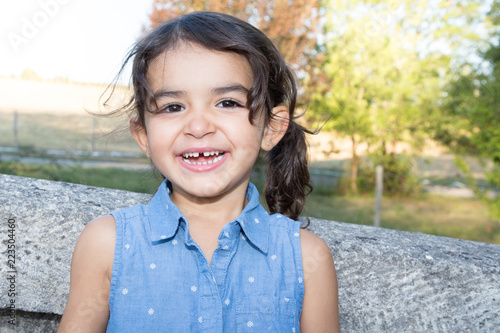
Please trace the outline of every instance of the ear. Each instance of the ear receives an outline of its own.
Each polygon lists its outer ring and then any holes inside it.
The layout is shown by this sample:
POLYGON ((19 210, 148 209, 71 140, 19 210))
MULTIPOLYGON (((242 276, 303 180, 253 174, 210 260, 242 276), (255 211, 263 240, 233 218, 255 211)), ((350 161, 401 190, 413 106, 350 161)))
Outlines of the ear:
POLYGON ((129 125, 130 131, 133 137, 141 149, 146 155, 149 159, 150 156, 148 143, 146 130, 144 126, 140 124, 138 119, 137 116, 136 117, 132 117, 129 122, 129 125))
POLYGON ((272 116, 269 121, 269 123, 264 130, 264 134, 262 138, 261 144, 261 148, 266 151, 271 150, 282 138, 286 132, 288 128, 289 122, 289 111, 287 107, 280 105, 272 109, 272 116))

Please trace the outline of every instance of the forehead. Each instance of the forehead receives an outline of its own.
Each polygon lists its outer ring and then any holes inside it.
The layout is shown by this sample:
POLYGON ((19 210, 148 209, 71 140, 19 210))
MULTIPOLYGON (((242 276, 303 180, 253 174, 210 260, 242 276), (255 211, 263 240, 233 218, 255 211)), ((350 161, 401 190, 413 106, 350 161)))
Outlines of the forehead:
POLYGON ((253 81, 253 75, 251 67, 248 61, 244 56, 231 52, 223 52, 211 50, 195 44, 181 43, 173 48, 163 52, 152 61, 148 69, 147 78, 153 91, 160 86, 171 85, 181 85, 206 84, 215 86, 233 81, 250 88, 253 81))

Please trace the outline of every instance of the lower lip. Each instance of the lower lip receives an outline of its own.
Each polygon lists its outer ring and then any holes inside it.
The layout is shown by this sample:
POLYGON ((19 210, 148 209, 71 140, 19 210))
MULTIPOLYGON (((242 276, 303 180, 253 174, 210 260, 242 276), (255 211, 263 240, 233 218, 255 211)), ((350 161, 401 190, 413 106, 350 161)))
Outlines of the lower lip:
POLYGON ((218 161, 214 163, 210 164, 190 164, 184 161, 184 158, 181 156, 177 156, 177 158, 182 166, 187 169, 194 172, 205 172, 210 171, 215 169, 225 162, 226 159, 229 153, 225 153, 223 157, 218 161))

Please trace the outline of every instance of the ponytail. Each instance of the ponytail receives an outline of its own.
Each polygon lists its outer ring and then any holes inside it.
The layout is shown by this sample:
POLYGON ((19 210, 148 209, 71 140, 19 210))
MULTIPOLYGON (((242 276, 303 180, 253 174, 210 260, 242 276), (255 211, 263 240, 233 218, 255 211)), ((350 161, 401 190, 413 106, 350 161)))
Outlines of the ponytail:
POLYGON ((265 196, 266 202, 271 213, 280 213, 292 219, 297 220, 305 205, 306 196, 312 191, 312 186, 310 182, 310 177, 307 165, 307 146, 305 138, 305 133, 313 133, 291 120, 284 136, 280 141, 266 156, 268 165, 265 184, 265 196))

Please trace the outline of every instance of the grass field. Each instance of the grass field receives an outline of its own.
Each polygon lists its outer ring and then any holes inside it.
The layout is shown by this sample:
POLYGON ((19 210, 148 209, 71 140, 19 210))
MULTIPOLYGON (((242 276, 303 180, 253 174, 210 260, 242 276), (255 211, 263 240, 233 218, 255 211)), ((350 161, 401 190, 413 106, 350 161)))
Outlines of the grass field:
MULTIPOLYGON (((92 140, 95 151, 103 151, 140 152, 140 150, 128 131, 128 121, 125 117, 117 118, 105 118, 95 117, 82 111, 82 114, 76 114, 28 113, 19 112, 18 117, 18 143, 20 147, 26 147, 34 149, 57 149, 70 151, 77 150, 92 151, 92 140)), ((0 112, 0 146, 14 146, 14 112, 0 112)))
MULTIPOLYGON (((451 198, 429 194, 425 194, 418 198, 383 198, 382 209, 381 226, 387 228, 415 232, 421 232, 435 235, 472 240, 500 244, 500 223, 489 218, 488 205, 478 199, 464 198, 451 198)), ((374 199, 370 197, 323 195, 318 196, 312 195, 303 214, 325 219, 367 225, 373 225, 374 199)))
MULTIPOLYGON (((393 229, 426 233, 443 236, 500 244, 500 223, 488 218, 488 205, 477 199, 451 198, 425 194, 417 198, 384 198, 383 202, 381 226, 393 229)), ((61 181, 147 193, 154 193, 161 179, 150 171, 132 171, 117 169, 70 167, 63 167, 55 164, 51 165, 31 165, 9 162, 0 162, 0 173, 61 181)), ((371 225, 373 217, 374 198, 366 196, 338 196, 323 190, 314 192, 310 196, 303 215, 324 219, 344 222, 371 225)), ((259 182, 255 182, 259 188, 259 182)))

